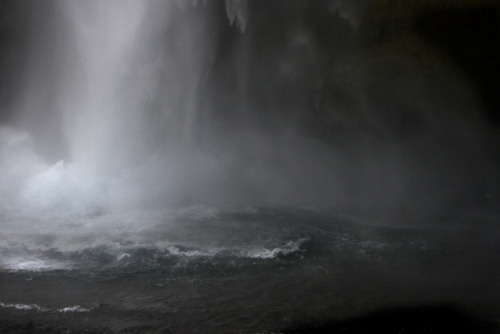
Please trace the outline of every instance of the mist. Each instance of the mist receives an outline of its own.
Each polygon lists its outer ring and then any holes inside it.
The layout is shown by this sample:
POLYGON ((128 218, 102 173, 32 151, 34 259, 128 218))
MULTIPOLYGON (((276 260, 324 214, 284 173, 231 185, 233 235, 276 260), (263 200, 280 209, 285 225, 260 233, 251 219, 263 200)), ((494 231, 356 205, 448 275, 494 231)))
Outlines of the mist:
MULTIPOLYGON (((484 93, 485 87, 456 55, 438 47, 426 33, 425 21, 417 14, 405 14, 391 26, 382 26, 382 19, 398 11, 397 6, 361 2, 327 1, 308 3, 301 1, 259 3, 248 1, 158 1, 16 2, 5 3, 13 18, 4 21, 2 64, 3 90, 0 119, 0 202, 3 212, 82 215, 200 205, 219 207, 242 207, 270 205, 327 207, 354 215, 379 216, 388 221, 417 221, 439 217, 457 217, 498 204, 498 118, 484 93)), ((425 12, 425 6, 414 5, 413 13, 425 12)))

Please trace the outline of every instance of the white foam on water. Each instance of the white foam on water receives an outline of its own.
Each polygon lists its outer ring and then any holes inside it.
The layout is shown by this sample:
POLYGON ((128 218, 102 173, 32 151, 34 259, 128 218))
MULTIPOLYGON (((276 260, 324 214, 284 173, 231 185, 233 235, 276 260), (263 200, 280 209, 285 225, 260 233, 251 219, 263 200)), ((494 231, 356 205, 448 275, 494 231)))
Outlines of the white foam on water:
POLYGON ((279 256, 288 255, 297 252, 301 250, 301 246, 304 242, 309 240, 309 238, 303 238, 296 240, 289 240, 276 247, 260 247, 248 246, 241 249, 222 247, 208 249, 182 250, 175 246, 170 246, 163 248, 168 251, 170 255, 190 257, 213 257, 221 254, 240 257, 243 258, 248 258, 273 259, 279 256))
POLYGON ((88 308, 80 305, 76 305, 60 308, 50 308, 46 307, 33 303, 34 304, 11 303, 6 303, 0 302, 0 308, 7 308, 25 311, 48 312, 55 312, 64 313, 73 312, 77 313, 84 312, 90 312, 94 307, 88 308))
POLYGON ((30 256, 28 257, 18 256, 14 256, 5 258, 0 261, 0 268, 9 271, 45 271, 58 270, 69 269, 72 267, 70 263, 60 262, 55 260, 49 259, 42 259, 30 256))
POLYGON ((126 253, 125 253, 118 255, 116 260, 119 262, 125 259, 130 258, 130 254, 126 253))
POLYGON ((221 250, 217 249, 197 250, 186 250, 184 251, 174 246, 170 246, 166 248, 170 254, 170 255, 186 257, 211 257, 215 256, 220 253, 221 250))
POLYGON ((34 310, 38 312, 45 312, 49 310, 37 304, 24 304, 14 303, 12 304, 0 302, 0 307, 3 308, 13 308, 13 309, 29 311, 34 310))
POLYGON ((288 255, 296 252, 300 250, 301 246, 304 242, 310 240, 307 238, 302 238, 297 240, 292 240, 285 242, 285 244, 279 247, 271 248, 261 248, 242 251, 241 254, 244 257, 254 258, 269 259, 275 258, 281 255, 288 255))
POLYGON ((76 306, 65 307, 57 310, 57 312, 63 313, 72 312, 77 312, 75 313, 83 312, 87 312, 91 311, 91 309, 83 307, 79 305, 74 305, 76 306))

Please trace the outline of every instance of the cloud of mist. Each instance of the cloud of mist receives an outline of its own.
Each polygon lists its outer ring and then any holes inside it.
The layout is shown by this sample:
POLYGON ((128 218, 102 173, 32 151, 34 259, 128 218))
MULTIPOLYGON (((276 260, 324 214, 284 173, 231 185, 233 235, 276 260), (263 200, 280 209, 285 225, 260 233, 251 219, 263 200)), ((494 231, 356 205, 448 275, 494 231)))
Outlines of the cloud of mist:
POLYGON ((407 55, 386 51, 365 50, 358 42, 365 13, 356 5, 342 1, 316 2, 292 1, 285 7, 278 2, 206 1, 194 5, 186 2, 118 1, 52 2, 32 5, 25 20, 29 31, 26 72, 22 74, 23 87, 0 129, 0 204, 11 209, 39 213, 90 214, 147 208, 203 204, 217 206, 246 205, 317 205, 401 217, 446 213, 467 201, 472 202, 498 189, 497 158, 489 157, 492 132, 477 111, 480 107, 474 87, 454 65, 432 68, 407 55))

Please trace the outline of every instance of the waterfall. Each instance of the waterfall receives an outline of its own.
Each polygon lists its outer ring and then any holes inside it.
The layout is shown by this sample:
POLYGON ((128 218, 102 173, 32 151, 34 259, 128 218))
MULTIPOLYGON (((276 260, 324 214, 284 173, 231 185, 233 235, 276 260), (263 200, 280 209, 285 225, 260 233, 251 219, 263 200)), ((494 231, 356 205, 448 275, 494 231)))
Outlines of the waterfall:
MULTIPOLYGON (((68 206, 71 210, 84 211, 98 207, 141 205, 152 199, 159 202, 166 201, 165 196, 181 185, 179 179, 197 177, 189 173, 182 173, 180 165, 200 160, 189 156, 199 154, 187 148, 196 136, 199 107, 199 87, 210 61, 212 39, 207 5, 180 6, 176 2, 91 0, 58 2, 56 10, 61 28, 67 31, 55 50, 65 62, 56 63, 51 70, 60 74, 51 82, 45 82, 33 71, 31 80, 43 85, 53 85, 58 87, 51 95, 55 112, 61 120, 64 138, 69 153, 64 160, 52 165, 39 162, 39 174, 33 175, 21 187, 21 202, 24 207, 47 210, 68 206), (171 177, 173 169, 177 171, 177 180, 171 177)), ((32 100, 39 101, 46 97, 31 88, 27 93, 32 100)), ((51 54, 50 45, 43 45, 37 52, 51 54)), ((53 131, 58 124, 50 124, 45 131, 53 131)), ((48 110, 38 111, 49 114, 48 110)))

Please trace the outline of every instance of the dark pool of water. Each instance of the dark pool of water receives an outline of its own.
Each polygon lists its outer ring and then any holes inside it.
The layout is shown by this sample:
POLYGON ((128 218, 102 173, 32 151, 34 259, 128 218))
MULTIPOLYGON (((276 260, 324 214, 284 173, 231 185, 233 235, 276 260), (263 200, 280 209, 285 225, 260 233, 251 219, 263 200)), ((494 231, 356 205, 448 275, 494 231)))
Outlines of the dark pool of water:
POLYGON ((17 247, 3 242, 0 278, 0 331, 16 333, 285 333, 435 333, 447 330, 493 333, 500 314, 500 245, 491 224, 445 224, 432 227, 372 224, 328 212, 263 208, 242 212, 219 212, 201 216, 178 216, 167 225, 161 224, 145 229, 139 242, 123 231, 107 238, 110 244, 102 243, 85 247, 62 247, 56 235, 43 242, 31 236, 26 243, 17 242, 17 247))

